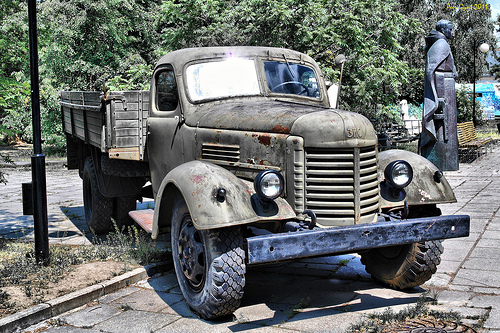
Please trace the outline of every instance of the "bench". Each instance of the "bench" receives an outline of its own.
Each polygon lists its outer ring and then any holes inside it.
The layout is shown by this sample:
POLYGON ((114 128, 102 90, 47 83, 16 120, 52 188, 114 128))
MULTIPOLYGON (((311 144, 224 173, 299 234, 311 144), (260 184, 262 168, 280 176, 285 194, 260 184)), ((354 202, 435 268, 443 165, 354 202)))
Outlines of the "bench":
POLYGON ((491 138, 478 138, 475 128, 472 121, 457 124, 457 128, 459 151, 459 155, 467 157, 465 161, 471 161, 479 156, 483 153, 487 153, 487 146, 494 140, 491 138), (475 158, 471 159, 471 153, 472 153, 475 158))

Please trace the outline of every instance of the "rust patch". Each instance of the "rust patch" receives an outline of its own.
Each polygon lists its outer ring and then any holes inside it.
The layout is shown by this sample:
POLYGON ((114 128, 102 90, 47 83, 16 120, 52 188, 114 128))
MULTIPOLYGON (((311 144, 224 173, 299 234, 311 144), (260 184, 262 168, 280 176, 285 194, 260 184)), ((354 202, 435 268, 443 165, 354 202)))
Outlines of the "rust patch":
POLYGON ((284 127, 280 125, 275 125, 271 130, 271 132, 278 133, 282 133, 286 134, 290 133, 290 129, 288 127, 284 127))
POLYGON ((264 160, 260 160, 260 165, 264 165, 264 160))
POLYGON ((203 183, 204 177, 200 175, 195 175, 191 177, 188 178, 194 183, 199 184, 203 183))
POLYGON ((269 146, 271 143, 271 137, 269 135, 265 134, 263 135, 259 135, 258 138, 259 142, 264 145, 267 146, 269 146))

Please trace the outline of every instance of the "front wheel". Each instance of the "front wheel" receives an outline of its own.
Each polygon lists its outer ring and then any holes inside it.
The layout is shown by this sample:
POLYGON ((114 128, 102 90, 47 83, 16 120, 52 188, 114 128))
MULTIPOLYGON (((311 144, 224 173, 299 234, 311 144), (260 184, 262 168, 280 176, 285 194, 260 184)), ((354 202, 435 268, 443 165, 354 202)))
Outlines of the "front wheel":
MULTIPOLYGON (((437 266, 440 264, 443 251, 443 247, 440 240, 427 241, 410 244, 373 249, 361 254, 361 261, 365 266, 366 271, 371 275, 373 279, 396 289, 409 289, 423 284, 430 279, 437 270, 437 266)), ((439 216, 441 211, 434 206, 423 206, 415 209, 409 218, 439 216)))
POLYGON ((419 286, 429 280, 436 271, 440 261, 440 257, 443 251, 443 247, 440 241, 428 241, 404 245, 373 249, 365 253, 361 253, 361 261, 365 266, 367 272, 371 274, 372 278, 395 289, 407 289, 419 286))
POLYGON ((230 227, 207 230, 197 230, 194 225, 183 197, 179 195, 174 204, 171 235, 173 260, 176 274, 180 288, 189 307, 204 319, 211 319, 231 314, 239 307, 245 283, 245 253, 243 249, 243 236, 239 227, 230 227))

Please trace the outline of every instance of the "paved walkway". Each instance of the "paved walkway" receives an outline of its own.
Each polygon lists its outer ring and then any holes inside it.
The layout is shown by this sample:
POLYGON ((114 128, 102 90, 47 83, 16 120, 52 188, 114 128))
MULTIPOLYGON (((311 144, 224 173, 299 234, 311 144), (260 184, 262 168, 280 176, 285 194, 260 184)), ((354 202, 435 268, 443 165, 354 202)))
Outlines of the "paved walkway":
MULTIPOLYGON (((470 164, 461 164, 459 171, 445 173, 454 190, 459 203, 440 206, 444 214, 469 214, 471 218, 471 237, 445 241, 442 262, 433 278, 422 287, 406 292, 395 291, 381 286, 371 280, 356 254, 303 260, 291 263, 248 268, 245 295, 241 306, 230 319, 213 322, 202 321, 186 307, 172 270, 99 299, 85 306, 29 328, 25 332, 46 328, 45 332, 235 332, 242 331, 277 332, 344 332, 368 313, 383 312, 388 306, 396 312, 413 304, 426 290, 437 293, 437 309, 457 311, 467 318, 465 323, 471 325, 482 322, 485 332, 500 333, 500 221, 498 193, 500 189, 500 147, 495 147, 492 153, 470 164)), ((84 244, 88 240, 82 217, 81 182, 76 172, 55 169, 47 171, 50 231, 52 240, 84 244)), ((31 217, 22 217, 20 199, 20 184, 31 177, 29 170, 9 169, 9 184, 0 186, 0 236, 15 237, 24 234, 30 235, 31 217)))

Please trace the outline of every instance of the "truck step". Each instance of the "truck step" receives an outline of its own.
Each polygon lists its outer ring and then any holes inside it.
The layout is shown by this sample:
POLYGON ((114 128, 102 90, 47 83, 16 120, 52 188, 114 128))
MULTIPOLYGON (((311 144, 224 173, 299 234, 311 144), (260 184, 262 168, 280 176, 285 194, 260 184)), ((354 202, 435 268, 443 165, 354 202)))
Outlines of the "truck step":
POLYGON ((131 218, 138 224, 147 232, 151 234, 152 233, 153 221, 154 210, 152 209, 146 209, 142 210, 139 210, 131 211, 128 213, 131 218))

